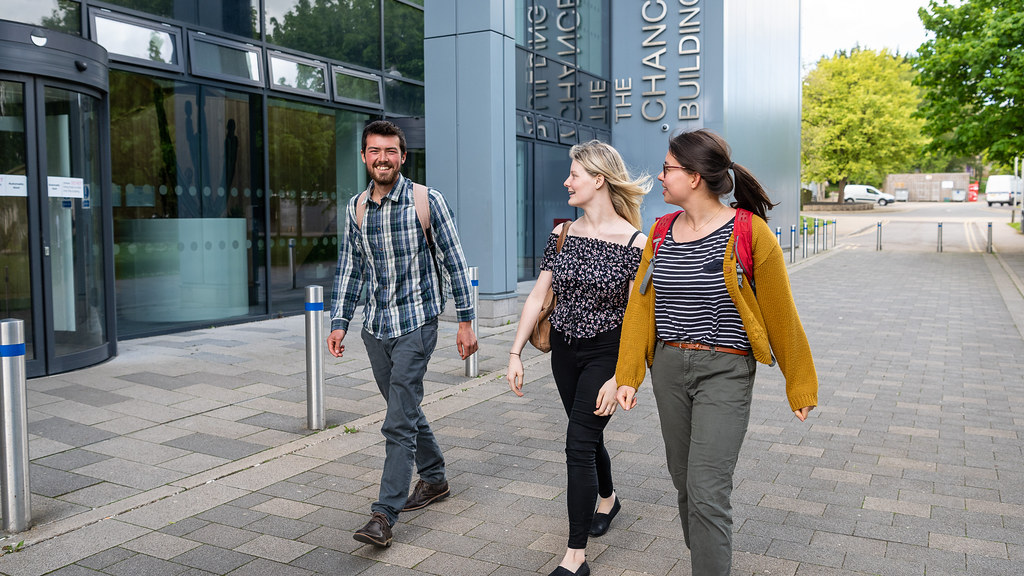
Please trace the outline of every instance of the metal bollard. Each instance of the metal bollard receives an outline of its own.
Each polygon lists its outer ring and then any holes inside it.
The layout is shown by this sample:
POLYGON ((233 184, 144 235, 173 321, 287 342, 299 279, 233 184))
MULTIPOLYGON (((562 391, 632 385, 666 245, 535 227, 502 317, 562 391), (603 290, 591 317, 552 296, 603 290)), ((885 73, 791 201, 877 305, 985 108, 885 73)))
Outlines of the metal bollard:
POLYGON ((943 227, 942 222, 938 222, 937 235, 937 252, 942 253, 942 241, 943 227))
POLYGON ((796 241, 796 224, 791 225, 791 231, 790 239, 791 243, 790 256, 790 263, 795 263, 796 241))
POLYGON ((837 225, 837 220, 833 218, 832 224, 833 224, 832 228, 833 234, 833 248, 835 248, 836 244, 836 239, 837 231, 836 233, 837 225))
MULTIPOLYGON (((474 311, 477 312, 471 324, 472 329, 475 335, 478 327, 477 319, 479 315, 478 304, 479 282, 478 275, 478 267, 473 266, 468 269, 469 278, 471 286, 471 299, 474 311)), ((465 359, 465 373, 467 377, 474 378, 478 376, 478 354, 474 353, 465 359)))
POLYGON ((288 263, 292 289, 296 288, 295 256, 295 239, 288 239, 288 263))
POLYGON ((777 240, 780 246, 781 246, 782 238, 782 231, 781 227, 776 227, 776 234, 777 240))
POLYGON ((882 251, 882 221, 878 221, 877 226, 876 250, 877 251, 882 251))
POLYGON ((324 380, 324 359, 323 318, 324 314, 323 291, 322 285, 308 285, 305 290, 306 372, 307 427, 312 430, 323 430, 325 426, 324 380))
POLYGON ((0 459, 3 467, 2 486, 2 502, 3 530, 10 533, 22 532, 28 529, 31 521, 31 497, 29 475, 29 455, 28 446, 26 377, 25 362, 24 321, 16 319, 0 320, 0 384, 2 391, 0 398, 0 411, 2 415, 2 444, 0 448, 0 459))
POLYGON ((823 237, 822 240, 822 250, 827 252, 828 246, 828 220, 824 220, 822 226, 823 237))
POLYGON ((817 218, 814 221, 814 235, 813 250, 813 254, 818 254, 818 248, 819 234, 818 230, 819 228, 819 224, 817 218))
POLYGON ((993 245, 992 234, 993 230, 991 221, 988 222, 987 243, 987 253, 993 253, 993 245))
POLYGON ((808 234, 808 227, 805 219, 804 221, 802 232, 802 258, 806 259, 807 257, 808 242, 807 238, 808 234))

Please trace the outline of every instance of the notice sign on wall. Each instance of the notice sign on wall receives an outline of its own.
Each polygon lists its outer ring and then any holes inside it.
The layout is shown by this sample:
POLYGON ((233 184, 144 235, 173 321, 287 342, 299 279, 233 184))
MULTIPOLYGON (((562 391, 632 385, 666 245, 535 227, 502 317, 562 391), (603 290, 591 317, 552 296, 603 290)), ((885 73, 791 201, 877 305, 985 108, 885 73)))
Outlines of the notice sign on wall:
POLYGON ((0 196, 14 196, 27 197, 27 177, 23 175, 0 174, 0 196))
POLYGON ((81 178, 55 177, 51 176, 47 178, 48 197, 75 198, 84 198, 84 180, 81 178))

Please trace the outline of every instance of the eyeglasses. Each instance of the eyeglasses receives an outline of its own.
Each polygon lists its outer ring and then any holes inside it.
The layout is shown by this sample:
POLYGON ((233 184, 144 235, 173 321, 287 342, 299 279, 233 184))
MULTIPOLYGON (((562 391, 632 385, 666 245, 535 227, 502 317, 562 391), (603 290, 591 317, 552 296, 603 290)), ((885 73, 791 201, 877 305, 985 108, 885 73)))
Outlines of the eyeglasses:
POLYGON ((662 172, 666 174, 668 174, 669 170, 674 169, 686 170, 686 168, 682 166, 670 165, 666 164, 668 163, 663 163, 663 167, 662 172))

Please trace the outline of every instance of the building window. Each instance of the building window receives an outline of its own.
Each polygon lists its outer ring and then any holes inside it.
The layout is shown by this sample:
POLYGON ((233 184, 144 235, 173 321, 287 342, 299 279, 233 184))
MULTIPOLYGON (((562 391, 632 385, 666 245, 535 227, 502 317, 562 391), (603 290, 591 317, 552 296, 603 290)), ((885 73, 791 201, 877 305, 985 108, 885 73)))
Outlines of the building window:
POLYGON ((321 62, 288 56, 275 52, 269 55, 271 87, 278 90, 318 96, 327 98, 327 65, 321 62))
POLYGON ((78 36, 81 36, 81 9, 79 1, 67 0, 31 0, 19 2, 14 6, 6 6, 0 18, 26 24, 40 26, 44 28, 78 36))
MULTIPOLYGON (((267 37, 267 42, 290 49, 372 69, 381 69, 381 20, 379 0, 361 0, 356 2, 293 0, 265 0, 265 13, 267 37)), ((420 25, 422 29, 422 11, 420 25)))
POLYGON ((106 49, 112 59, 143 65, 180 71, 183 67, 181 59, 181 32, 179 28, 154 24, 125 16, 111 14, 108 10, 91 11, 92 36, 94 40, 106 49))
POLYGON ((385 0, 384 13, 385 62, 384 69, 386 73, 416 80, 424 81, 424 13, 421 9, 401 3, 396 0, 385 0))
POLYGON ((378 108, 382 108, 382 84, 380 76, 346 69, 338 66, 332 66, 332 70, 334 82, 334 100, 341 102, 345 102, 378 108))
POLYGON ((265 269, 265 198, 263 180, 262 96, 114 70, 110 74, 111 171, 118 328, 120 336, 137 336, 226 319, 266 314, 265 269))
POLYGON ((246 38, 260 39, 260 29, 259 0, 104 0, 112 4, 160 17, 173 19, 246 38))
POLYGON ((261 50, 251 45, 210 37, 203 33, 190 33, 190 49, 191 71, 196 75, 259 86, 263 86, 261 74, 261 50))
POLYGON ((400 81, 390 78, 385 78, 386 109, 389 113, 406 116, 425 116, 425 101, 424 86, 400 81))

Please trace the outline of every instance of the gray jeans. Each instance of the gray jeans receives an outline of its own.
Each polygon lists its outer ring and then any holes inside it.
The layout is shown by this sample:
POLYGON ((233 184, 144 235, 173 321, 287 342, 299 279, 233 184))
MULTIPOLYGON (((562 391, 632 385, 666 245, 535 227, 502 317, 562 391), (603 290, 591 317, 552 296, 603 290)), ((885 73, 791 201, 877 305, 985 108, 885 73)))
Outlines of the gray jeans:
POLYGON ((668 469, 678 494, 678 506, 686 544, 691 551, 692 574, 704 576, 728 576, 731 570, 732 556, 732 511, 730 502, 735 466, 748 425, 756 364, 752 355, 744 356, 720 352, 680 349, 667 346, 659 341, 656 346, 651 375, 666 451, 668 469))
POLYGON ((446 477, 443 455, 420 405, 424 394, 423 380, 429 360, 437 341, 437 320, 433 319, 414 331, 397 337, 380 340, 365 331, 361 333, 377 385, 387 404, 386 416, 381 430, 386 440, 384 467, 380 484, 379 498, 370 509, 385 514, 393 525, 407 501, 414 464, 422 480, 434 484, 444 482, 446 477))

